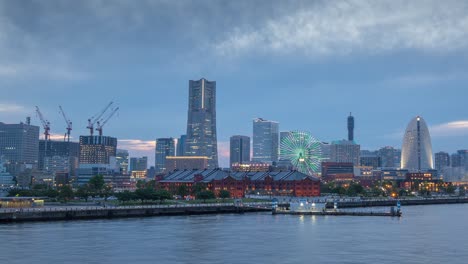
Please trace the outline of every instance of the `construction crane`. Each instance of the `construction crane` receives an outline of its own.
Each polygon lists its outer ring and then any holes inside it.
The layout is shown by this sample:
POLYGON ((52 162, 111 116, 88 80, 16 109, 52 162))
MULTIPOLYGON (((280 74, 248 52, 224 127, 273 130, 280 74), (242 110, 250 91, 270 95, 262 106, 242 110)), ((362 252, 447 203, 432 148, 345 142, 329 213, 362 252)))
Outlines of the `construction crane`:
POLYGON ((61 106, 59 106, 60 112, 62 115, 67 125, 66 129, 67 131, 65 135, 64 136, 64 141, 70 141, 70 136, 72 128, 72 123, 67 117, 61 106))
POLYGON ((109 120, 119 109, 119 107, 115 107, 107 117, 102 119, 98 121, 97 122, 97 126, 96 130, 99 132, 99 136, 102 136, 103 132, 102 128, 109 120))
POLYGON ((110 107, 113 103, 112 100, 103 110, 94 116, 88 119, 88 124, 87 128, 90 130, 90 134, 92 137, 94 130, 94 125, 97 121, 101 119, 101 118, 104 114, 110 107))
POLYGON ((49 134, 50 128, 50 123, 49 121, 45 119, 40 110, 38 106, 36 106, 36 113, 38 116, 41 122, 44 129, 45 141, 48 142, 46 141, 50 140, 50 132, 49 134))

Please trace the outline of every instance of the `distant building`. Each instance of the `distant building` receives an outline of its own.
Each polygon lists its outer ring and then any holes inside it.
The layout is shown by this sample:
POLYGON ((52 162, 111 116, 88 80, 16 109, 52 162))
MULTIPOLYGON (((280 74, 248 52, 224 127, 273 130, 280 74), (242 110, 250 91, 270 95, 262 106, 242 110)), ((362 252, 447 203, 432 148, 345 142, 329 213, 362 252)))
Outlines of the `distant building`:
POLYGON ((401 164, 401 168, 416 172, 421 172, 421 171, 434 168, 433 159, 431 138, 426 123, 422 117, 418 116, 411 120, 406 129, 403 141, 402 149, 401 164))
POLYGON ((148 157, 144 156, 142 157, 131 157, 130 160, 130 170, 131 172, 136 171, 146 171, 148 167, 148 157))
POLYGON ((378 150, 378 156, 380 157, 381 161, 381 166, 387 168, 393 168, 397 167, 395 162, 395 158, 396 152, 394 148, 390 146, 385 146, 387 147, 383 147, 378 150))
POLYGON ((379 156, 375 155, 367 155, 365 156, 361 156, 360 159, 360 166, 367 166, 371 167, 375 169, 376 168, 382 167, 381 164, 381 159, 379 156))
POLYGON ((250 137, 246 136, 236 135, 230 138, 230 166, 231 168, 233 164, 241 164, 250 162, 250 137))
POLYGON ((106 136, 80 136, 80 154, 79 161, 80 165, 83 164, 110 164, 111 157, 116 157, 117 143, 117 139, 112 137, 106 136))
POLYGON ((323 162, 325 162, 330 161, 331 155, 331 144, 327 142, 322 142, 321 144, 322 154, 322 158, 323 162))
POLYGON ((0 122, 0 156, 3 156, 7 170, 15 176, 26 169, 37 168, 39 157, 39 127, 22 123, 18 124, 7 124, 0 122))
POLYGON ((342 140, 338 141, 333 141, 330 147, 330 161, 333 162, 350 162, 354 164, 356 166, 358 166, 360 162, 360 145, 357 144, 353 141, 342 140))
POLYGON ((129 154, 128 150, 121 149, 117 149, 116 154, 117 152, 116 157, 117 165, 120 169, 120 172, 125 175, 129 173, 129 154))
POLYGON ((8 188, 13 186, 17 183, 14 182, 14 178, 11 174, 6 171, 6 166, 5 168, 1 155, 0 158, 0 187, 3 188, 8 188))
POLYGON ((158 138, 157 140, 156 138, 155 157, 155 172, 157 173, 161 173, 165 171, 166 169, 165 165, 166 163, 166 157, 171 156, 176 156, 176 144, 175 146, 176 140, 173 138, 158 138))
POLYGON ((282 148, 284 148, 281 143, 285 141, 292 133, 292 131, 282 131, 281 133, 280 131, 279 148, 279 157, 285 156, 284 155, 285 150, 282 148))
POLYGON ((183 156, 185 155, 184 151, 186 143, 186 135, 181 135, 179 139, 177 141, 176 156, 183 156))
POLYGON ((354 141, 354 117, 353 117, 350 112, 349 118, 348 116, 347 120, 348 136, 348 141, 354 141))
POLYGON ((166 172, 170 172, 176 170, 186 170, 203 169, 207 169, 208 167, 208 157, 198 156, 185 156, 177 157, 173 156, 173 157, 168 156, 167 158, 166 156, 166 162, 165 166, 166 168, 166 172))
POLYGON ((354 167, 353 163, 349 162, 322 162, 322 169, 321 176, 323 180, 327 182, 334 181, 341 182, 352 181, 354 178, 354 167))
POLYGON ((253 121, 253 157, 252 161, 259 162, 265 162, 272 163, 278 161, 279 143, 279 126, 278 122, 273 121, 269 121, 261 118, 258 118, 253 121))
POLYGON ((191 80, 189 82, 189 104, 187 130, 184 155, 187 156, 205 156, 209 158, 208 165, 210 169, 218 168, 217 134, 216 129, 216 81, 209 81, 204 78, 197 81, 191 80))
POLYGON ((237 163, 233 163, 231 167, 231 170, 234 171, 240 171, 244 172, 251 171, 270 171, 272 166, 268 163, 256 162, 250 161, 252 162, 237 163))
POLYGON ((38 169, 47 172, 54 174, 58 172, 64 173, 68 173, 69 176, 75 176, 76 170, 78 166, 78 162, 80 153, 80 145, 78 142, 43 140, 39 140, 39 163, 38 169))
POLYGON ((440 151, 442 152, 435 153, 435 169, 442 173, 443 169, 443 168, 451 166, 450 165, 450 156, 448 153, 444 152, 440 151))
POLYGON ((460 166, 463 167, 467 170, 468 170, 468 150, 458 150, 457 153, 460 157, 460 166))
POLYGON ((145 171, 132 171, 131 174, 131 178, 134 179, 146 179, 147 177, 147 170, 143 170, 145 171))

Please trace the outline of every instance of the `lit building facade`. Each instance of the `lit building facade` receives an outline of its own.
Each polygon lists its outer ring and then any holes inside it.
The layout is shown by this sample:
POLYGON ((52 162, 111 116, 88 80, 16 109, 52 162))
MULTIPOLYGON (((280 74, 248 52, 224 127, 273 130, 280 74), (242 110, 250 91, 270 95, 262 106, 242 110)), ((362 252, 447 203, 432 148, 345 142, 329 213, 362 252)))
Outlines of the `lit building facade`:
POLYGON ((121 149, 117 149, 116 153, 116 158, 117 166, 119 167, 122 174, 127 175, 129 172, 129 154, 128 150, 121 149))
POLYGON ((156 138, 155 157, 155 172, 157 173, 161 173, 165 171, 166 169, 165 164, 166 166, 166 157, 171 156, 176 156, 176 146, 175 142, 176 142, 174 138, 158 138, 157 140, 156 138))
POLYGON ((131 172, 136 171, 146 171, 148 167, 148 157, 144 156, 142 157, 131 157, 130 160, 130 170, 131 172))
POLYGON ((109 164, 112 157, 116 157, 117 143, 117 139, 113 137, 105 136, 80 136, 80 154, 79 161, 80 165, 83 164, 109 164))
POLYGON ((203 78, 197 81, 191 80, 189 82, 189 104, 187 130, 184 155, 187 156, 205 156, 209 158, 208 165, 209 168, 218 168, 218 162, 217 140, 216 123, 216 82, 207 80, 203 78))
POLYGON ((279 147, 279 124, 278 122, 266 120, 261 118, 258 118, 253 120, 253 156, 252 161, 259 162, 265 162, 272 163, 278 161, 279 147))
POLYGON ((250 162, 250 137, 246 136, 236 135, 230 138, 230 166, 232 167, 233 164, 242 164, 248 162, 250 162))
POLYGON ((48 140, 47 142, 44 140, 39 140, 39 161, 38 165, 39 170, 41 170, 55 174, 57 172, 62 172, 69 173, 70 176, 74 176, 76 169, 78 165, 78 161, 80 153, 80 144, 77 142, 60 141, 56 141, 48 140))
POLYGON ((207 169, 209 165, 209 161, 208 157, 198 156, 183 156, 179 157, 171 156, 173 157, 170 156, 166 157, 166 161, 165 168, 166 166, 166 171, 169 172, 176 170, 186 170, 203 169, 207 169))
POLYGON ((432 169, 434 168, 431 139, 427 125, 423 118, 418 116, 411 120, 406 129, 404 136, 402 148, 401 161, 401 169, 407 169, 413 171, 420 172, 424 170, 432 169))

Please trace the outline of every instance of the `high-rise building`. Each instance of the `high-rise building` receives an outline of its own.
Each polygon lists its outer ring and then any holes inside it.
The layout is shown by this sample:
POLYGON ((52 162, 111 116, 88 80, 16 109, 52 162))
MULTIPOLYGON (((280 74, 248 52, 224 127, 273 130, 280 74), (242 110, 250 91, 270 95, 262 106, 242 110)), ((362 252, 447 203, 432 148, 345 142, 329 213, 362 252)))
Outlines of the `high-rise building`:
POLYGON ((375 155, 361 155, 360 160, 360 166, 363 166, 372 167, 373 169, 381 167, 381 159, 379 156, 375 155))
POLYGON ((401 162, 401 168, 419 172, 424 170, 433 169, 434 167, 433 160, 432 147, 431 140, 428 128, 423 118, 418 116, 411 120, 406 129, 403 141, 402 149, 401 162))
POLYGON ((168 156, 167 158, 166 156, 166 161, 165 168, 166 166, 166 171, 169 172, 176 170, 200 170, 207 169, 209 160, 207 157, 199 156, 188 156, 172 157, 168 156))
POLYGON ((116 159, 117 165, 120 169, 120 172, 125 175, 127 175, 129 172, 129 154, 128 150, 121 149, 117 149, 116 154, 116 159))
POLYGON ((0 155, 4 158, 7 171, 15 175, 19 173, 26 168, 37 168, 39 156, 39 127, 23 123, 17 124, 7 124, 0 122, 0 155))
POLYGON ((350 112, 349 118, 348 116, 347 120, 348 136, 348 141, 353 141, 354 139, 354 118, 350 112))
POLYGON ((387 147, 383 147, 378 150, 378 156, 380 157, 382 165, 382 167, 389 168, 391 168, 396 167, 395 160, 395 150, 394 148, 390 146, 385 146, 387 147))
POLYGON ((208 168, 218 168, 218 162, 217 140, 216 123, 216 81, 209 81, 204 78, 197 81, 191 80, 189 82, 189 101, 188 118, 186 139, 185 146, 185 156, 204 156, 208 157, 208 168))
POLYGON ((246 162, 250 162, 250 137, 246 136, 236 135, 230 138, 230 166, 231 168, 233 164, 242 164, 246 162))
POLYGON ((466 170, 468 170, 468 150, 458 150, 457 153, 460 157, 460 165, 461 167, 465 167, 466 170))
POLYGON ((111 157, 116 157, 117 143, 117 139, 112 137, 106 136, 80 136, 80 154, 79 161, 80 165, 83 164, 111 164, 111 157))
POLYGON ((186 140, 186 135, 181 135, 179 139, 177 141, 176 156, 184 156, 185 154, 184 152, 186 140))
POLYGON ((443 151, 435 153, 435 168, 440 174, 443 170, 443 168, 450 166, 450 155, 446 152, 441 152, 443 151))
POLYGON ((148 168, 148 158, 145 156, 141 157, 131 157, 130 160, 130 170, 131 172, 136 171, 146 171, 148 168))
POLYGON ((291 135, 291 131, 282 131, 281 133, 280 131, 279 148, 279 157, 283 157, 284 156, 284 152, 285 150, 283 148, 282 144, 281 144, 287 137, 291 135))
POLYGON ((50 172, 54 174, 57 172, 62 172, 69 173, 69 176, 75 176, 75 171, 78 166, 78 161, 80 153, 80 144, 77 142, 64 141, 40 140, 39 143, 39 159, 38 166, 39 170, 50 172))
POLYGON ((322 161, 325 162, 330 161, 331 155, 331 144, 328 142, 321 142, 322 156, 322 161))
POLYGON ((338 162, 340 163, 345 162, 349 162, 354 164, 354 166, 359 166, 360 160, 360 146, 352 141, 342 140, 337 141, 333 141, 330 147, 330 162, 338 162))
POLYGON ((258 118, 253 120, 253 161, 258 162, 263 162, 272 163, 278 161, 279 143, 279 126, 278 122, 266 120, 261 118, 258 118))
POLYGON ((156 138, 155 157, 155 171, 156 173, 160 173, 165 172, 166 168, 165 166, 166 164, 166 157, 171 156, 176 156, 175 138, 159 138, 157 140, 156 138))

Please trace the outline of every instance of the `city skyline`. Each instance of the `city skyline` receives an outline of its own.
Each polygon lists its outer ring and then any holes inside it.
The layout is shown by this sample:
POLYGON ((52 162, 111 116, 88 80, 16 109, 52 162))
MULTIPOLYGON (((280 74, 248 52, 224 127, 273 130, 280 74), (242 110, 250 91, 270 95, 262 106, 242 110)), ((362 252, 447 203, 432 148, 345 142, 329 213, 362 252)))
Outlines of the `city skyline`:
POLYGON ((86 120, 111 100, 119 105, 120 111, 106 126, 104 135, 119 138, 118 147, 129 150, 131 156, 148 156, 153 164, 155 138, 172 137, 177 138, 186 132, 187 112, 187 80, 205 78, 217 81, 217 125, 220 166, 228 167, 229 137, 236 134, 251 136, 251 120, 259 116, 280 122, 280 131, 302 130, 309 131, 319 140, 328 142, 347 138, 346 115, 351 111, 355 119, 354 139, 364 149, 378 149, 385 146, 400 147, 407 120, 419 115, 426 118, 432 138, 434 152, 443 151, 450 153, 467 148, 468 118, 463 108, 468 92, 466 85, 468 78, 468 30, 465 23, 467 3, 430 1, 425 4, 407 2, 405 10, 399 8, 402 2, 395 1, 385 4, 373 2, 349 2, 346 6, 336 3, 301 1, 296 5, 284 2, 262 3, 249 3, 224 5, 207 1, 181 4, 163 3, 147 5, 131 1, 112 6, 84 1, 62 5, 12 1, 0 3, 0 10, 7 26, 0 28, 0 34, 9 37, 0 39, 0 49, 5 56, 0 61, 0 89, 4 92, 0 101, 0 123, 18 123, 31 115, 33 124, 39 125, 33 106, 38 105, 51 124, 52 135, 62 140, 66 125, 57 107, 61 104, 73 123, 72 139, 76 142, 80 135, 88 135, 86 120), (185 20, 176 19, 186 10, 198 10, 206 16, 190 15, 197 12, 184 13, 185 20), (316 21, 324 21, 331 27, 321 27, 316 21), (263 9, 261 16, 251 10, 263 9), (398 11, 394 17, 388 10, 398 11))

